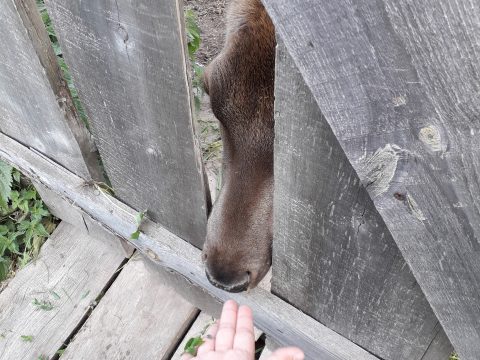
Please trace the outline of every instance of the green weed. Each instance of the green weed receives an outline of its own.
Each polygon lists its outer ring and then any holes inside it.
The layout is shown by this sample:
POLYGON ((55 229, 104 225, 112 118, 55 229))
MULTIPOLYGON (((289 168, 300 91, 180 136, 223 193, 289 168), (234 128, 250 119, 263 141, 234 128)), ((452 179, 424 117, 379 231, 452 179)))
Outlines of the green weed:
POLYGON ((142 223, 146 213, 146 209, 145 211, 139 212, 137 213, 135 217, 136 225, 136 231, 131 234, 130 237, 132 240, 136 240, 139 238, 140 232, 140 227, 142 223))
POLYGON ((38 310, 50 311, 53 310, 54 306, 50 301, 46 300, 39 300, 35 298, 32 303, 37 309, 38 310))
POLYGON ((190 338, 187 342, 184 348, 184 353, 187 353, 193 356, 196 356, 197 351, 198 347, 204 343, 204 340, 200 337, 193 337, 195 338, 190 338))
POLYGON ((185 20, 187 40, 188 51, 190 60, 192 67, 192 84, 194 96, 194 102, 197 112, 200 108, 201 100, 204 95, 204 91, 202 83, 203 68, 200 64, 196 63, 196 53, 200 47, 201 41, 201 37, 200 30, 198 26, 196 16, 193 10, 189 9, 185 11, 185 20))
POLYGON ((32 342, 34 338, 32 335, 21 335, 21 340, 25 342, 32 342))
POLYGON ((55 219, 46 208, 33 185, 16 170, 0 160, 0 281, 6 279, 11 272, 26 265, 29 261, 37 256, 43 243, 56 226, 55 219))
POLYGON ((37 6, 49 37, 59 65, 62 71, 63 77, 69 89, 76 110, 78 115, 88 129, 89 127, 89 120, 84 107, 79 98, 78 93, 73 81, 71 74, 67 65, 63 57, 63 53, 60 46, 50 17, 47 11, 47 9, 44 3, 44 0, 36 0, 37 6))

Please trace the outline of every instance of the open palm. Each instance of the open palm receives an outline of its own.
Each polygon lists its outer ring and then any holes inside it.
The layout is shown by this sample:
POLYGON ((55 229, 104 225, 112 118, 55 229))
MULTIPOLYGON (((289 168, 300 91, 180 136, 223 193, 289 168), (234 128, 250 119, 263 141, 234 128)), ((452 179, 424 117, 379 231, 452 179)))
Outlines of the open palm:
MULTIPOLYGON (((205 341, 199 348, 195 357, 189 354, 184 354, 180 360, 253 360, 255 352, 255 341, 253 329, 253 317, 251 309, 246 306, 238 306, 234 301, 230 300, 224 304, 221 316, 220 321, 212 326, 205 337, 205 341)), ((281 348, 271 355, 267 360, 304 360, 303 352, 297 348, 281 348)))

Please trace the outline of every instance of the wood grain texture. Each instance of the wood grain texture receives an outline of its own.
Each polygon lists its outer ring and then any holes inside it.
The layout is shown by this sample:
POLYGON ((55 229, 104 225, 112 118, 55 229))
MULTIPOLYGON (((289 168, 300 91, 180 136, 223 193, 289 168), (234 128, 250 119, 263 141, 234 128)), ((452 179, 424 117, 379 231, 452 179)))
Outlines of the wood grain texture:
POLYGON ((118 277, 102 299, 87 321, 79 331, 62 356, 67 359, 168 359, 175 345, 198 314, 198 310, 188 302, 175 293, 174 289, 165 286, 154 270, 144 264, 146 260, 140 256, 133 258, 126 264, 118 277))
POLYGON ((19 271, 0 294, 0 355, 0 359, 37 359, 43 356, 52 357, 86 314, 90 305, 96 298, 120 265, 124 258, 122 251, 118 243, 114 244, 87 236, 69 224, 62 222, 43 246, 38 259, 19 271), (48 303, 52 306, 52 310, 43 310, 32 304, 36 300, 48 303), (32 336, 32 342, 22 340, 21 335, 32 336))
POLYGON ((159 225, 147 220, 142 226, 142 232, 137 240, 130 240, 130 234, 136 230, 135 210, 113 198, 95 193, 95 188, 83 185, 85 181, 4 135, 0 134, 0 158, 14 165, 31 178, 40 183, 58 195, 57 201, 71 204, 74 211, 81 209, 86 217, 94 221, 107 232, 112 233, 123 238, 159 266, 170 272, 175 273, 179 290, 186 289, 193 293, 194 288, 204 302, 208 298, 217 307, 219 303, 231 298, 252 308, 254 313, 255 325, 280 345, 296 345, 304 350, 308 359, 337 360, 372 360, 379 359, 267 291, 257 288, 247 293, 231 294, 214 287, 206 278, 199 250, 159 225))
POLYGON ((405 0, 351 1, 321 2, 313 0, 264 0, 279 33, 327 121, 349 160, 369 194, 447 334, 462 359, 477 359, 480 352, 480 265, 479 257, 480 207, 478 174, 480 167, 479 113, 480 31, 478 25, 480 2, 471 0, 460 2, 430 0, 419 2, 405 0))
POLYGON ((200 248, 203 243, 206 230, 206 198, 200 152, 195 140, 188 83, 183 30, 183 11, 178 0, 158 1, 151 0, 133 1, 119 0, 74 2, 67 0, 50 0, 46 2, 54 22, 62 48, 91 120, 96 142, 105 165, 106 171, 118 197, 139 211, 148 210, 149 216, 180 236, 200 248))
POLYGON ((373 203, 349 162, 281 41, 277 48, 275 107, 275 173, 273 267, 272 291, 339 333, 384 359, 420 359, 438 332, 438 321, 373 203))
POLYGON ((79 146, 69 127, 47 76, 45 69, 42 65, 20 16, 17 12, 14 0, 3 0, 2 5, 2 12, 0 24, 0 30, 3 35, 0 40, 0 47, 4 50, 0 51, 0 131, 45 154, 72 171, 85 178, 90 178, 79 146))
POLYGON ((98 153, 92 137, 86 126, 79 117, 76 111, 70 91, 63 77, 62 71, 59 65, 54 51, 37 6, 36 0, 14 0, 16 8, 23 22, 39 60, 46 74, 64 118, 76 140, 91 178, 97 181, 104 181, 103 175, 99 165, 98 157, 98 153))

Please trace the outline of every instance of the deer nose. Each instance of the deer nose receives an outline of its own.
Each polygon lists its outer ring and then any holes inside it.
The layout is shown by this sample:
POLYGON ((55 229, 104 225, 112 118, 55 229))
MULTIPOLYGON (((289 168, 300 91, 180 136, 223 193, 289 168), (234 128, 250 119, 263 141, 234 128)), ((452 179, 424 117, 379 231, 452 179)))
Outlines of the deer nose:
POLYGON ((236 273, 227 273, 223 272, 219 273, 209 271, 208 266, 205 271, 207 278, 211 284, 221 289, 229 292, 236 293, 241 292, 247 290, 250 282, 250 274, 248 271, 235 274, 236 273))

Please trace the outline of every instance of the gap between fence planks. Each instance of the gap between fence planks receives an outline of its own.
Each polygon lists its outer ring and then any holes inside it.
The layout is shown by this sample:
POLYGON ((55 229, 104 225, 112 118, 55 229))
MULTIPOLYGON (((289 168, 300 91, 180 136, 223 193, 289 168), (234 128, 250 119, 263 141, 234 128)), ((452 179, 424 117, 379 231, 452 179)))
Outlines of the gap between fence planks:
POLYGON ((0 294, 0 359, 38 359, 42 356, 52 357, 74 330, 88 311, 90 305, 102 291, 124 260, 123 251, 118 243, 114 243, 87 236, 72 225, 61 222, 43 246, 38 258, 19 271, 0 294), (33 304, 35 299, 53 305, 51 310, 42 310, 33 304), (32 341, 23 341, 21 336, 32 336, 32 341))
POLYGON ((199 311, 192 305, 164 283, 150 263, 140 255, 135 255, 123 268, 122 272, 107 292, 86 322, 76 335, 73 341, 69 344, 61 358, 66 359, 163 359, 169 359, 180 339, 196 317, 199 311))
POLYGON ((366 188, 431 306, 462 360, 477 360, 480 352, 480 209, 478 176, 480 167, 480 126, 478 120, 480 112, 479 82, 480 72, 480 30, 478 26, 479 2, 474 0, 453 3, 448 0, 428 0, 417 2, 406 0, 359 1, 341 0, 333 2, 310 0, 263 0, 279 33, 343 150, 366 188))
POLYGON ((137 240, 130 240, 130 234, 136 230, 135 218, 136 212, 131 208, 85 184, 83 180, 39 154, 32 151, 5 135, 0 134, 0 157, 16 167, 35 182, 40 183, 53 194, 57 194, 57 201, 71 204, 70 211, 78 212, 102 225, 104 230, 122 237, 153 261, 165 269, 179 274, 185 281, 178 284, 179 288, 191 286, 197 288, 212 300, 219 299, 223 301, 232 298, 238 302, 250 306, 255 314, 255 325, 280 345, 295 345, 301 347, 310 359, 335 360, 348 360, 353 358, 359 360, 372 360, 377 358, 340 335, 329 329, 280 299, 262 289, 257 288, 247 293, 233 294, 227 293, 211 285, 206 278, 200 256, 200 251, 159 225, 147 220, 142 227, 143 232, 137 240))

